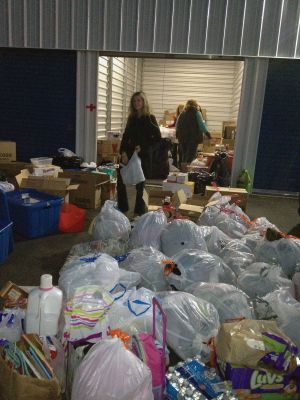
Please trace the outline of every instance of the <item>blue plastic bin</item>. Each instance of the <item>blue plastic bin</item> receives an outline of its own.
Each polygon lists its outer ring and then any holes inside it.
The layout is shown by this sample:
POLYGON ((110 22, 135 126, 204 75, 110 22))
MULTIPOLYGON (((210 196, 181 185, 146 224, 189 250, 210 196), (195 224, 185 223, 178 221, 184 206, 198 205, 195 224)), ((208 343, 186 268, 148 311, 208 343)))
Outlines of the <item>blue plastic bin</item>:
POLYGON ((9 212, 7 197, 6 192, 0 189, 0 220, 2 221, 11 222, 9 212))
POLYGON ((14 230, 21 235, 28 238, 34 238, 57 233, 58 231, 60 207, 63 202, 63 198, 54 196, 31 189, 24 189, 7 193, 7 197, 10 216, 14 224, 14 230))
POLYGON ((10 252, 12 251, 13 247, 12 231, 12 227, 13 223, 12 222, 8 223, 6 222, 8 221, 0 220, 0 263, 3 263, 7 257, 10 252))

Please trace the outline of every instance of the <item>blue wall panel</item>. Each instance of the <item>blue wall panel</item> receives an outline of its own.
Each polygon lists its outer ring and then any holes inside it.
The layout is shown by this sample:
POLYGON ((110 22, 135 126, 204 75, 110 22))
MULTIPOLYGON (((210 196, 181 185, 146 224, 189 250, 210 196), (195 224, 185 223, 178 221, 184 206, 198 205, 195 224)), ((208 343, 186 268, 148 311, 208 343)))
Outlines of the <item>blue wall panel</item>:
POLYGON ((258 149, 254 183, 254 188, 290 192, 300 192, 300 61, 278 60, 270 60, 264 102, 260 135, 258 149))
POLYGON ((1 49, 0 54, 0 140, 11 140, 17 142, 17 161, 28 161, 32 157, 56 155, 58 147, 65 147, 75 152, 76 126, 76 52, 70 51, 55 51, 12 49, 1 49))

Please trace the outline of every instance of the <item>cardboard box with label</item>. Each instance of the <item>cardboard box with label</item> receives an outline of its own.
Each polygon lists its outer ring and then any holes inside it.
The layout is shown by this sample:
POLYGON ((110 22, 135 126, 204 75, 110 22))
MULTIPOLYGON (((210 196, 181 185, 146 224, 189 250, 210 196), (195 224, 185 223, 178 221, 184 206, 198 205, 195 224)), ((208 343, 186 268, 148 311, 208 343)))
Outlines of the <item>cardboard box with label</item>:
POLYGON ((214 193, 219 192, 224 196, 227 195, 234 196, 238 202, 238 204, 244 211, 246 208, 248 197, 248 193, 245 189, 241 188, 226 187, 222 187, 206 186, 206 195, 209 199, 214 193))
POLYGON ((59 173, 59 177, 71 179, 71 184, 75 184, 79 185, 78 190, 70 192, 70 202, 80 207, 90 209, 88 208, 95 209, 101 207, 101 186, 105 183, 111 182, 109 175, 101 173, 94 173, 86 171, 76 171, 66 170, 61 173, 59 173))
POLYGON ((16 142, 8 141, 0 141, 0 162, 15 161, 16 161, 16 142))
POLYGON ((41 192, 47 193, 54 196, 59 196, 64 198, 64 203, 69 203, 69 192, 76 191, 80 185, 70 185, 71 179, 65 178, 58 178, 51 176, 37 176, 31 175, 28 169, 22 170, 20 174, 15 177, 17 182, 20 189, 35 189, 41 192))
POLYGON ((120 139, 108 140, 109 139, 104 139, 102 140, 98 140, 97 143, 97 154, 102 155, 102 156, 106 154, 113 155, 111 154, 117 155, 119 154, 121 141, 120 139))

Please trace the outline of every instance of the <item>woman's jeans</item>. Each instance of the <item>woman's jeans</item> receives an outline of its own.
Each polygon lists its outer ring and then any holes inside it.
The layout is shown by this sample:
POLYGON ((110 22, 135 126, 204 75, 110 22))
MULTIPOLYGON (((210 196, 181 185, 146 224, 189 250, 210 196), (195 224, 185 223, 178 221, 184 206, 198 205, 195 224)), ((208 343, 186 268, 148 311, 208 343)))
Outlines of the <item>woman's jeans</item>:
MULTIPOLYGON (((128 211, 129 209, 128 198, 127 196, 126 185, 124 185, 120 172, 120 170, 118 170, 117 183, 117 190, 118 208, 124 213, 128 211)), ((141 182, 136 185, 136 198, 134 212, 135 214, 142 215, 145 213, 145 203, 143 199, 144 183, 145 182, 141 182)))

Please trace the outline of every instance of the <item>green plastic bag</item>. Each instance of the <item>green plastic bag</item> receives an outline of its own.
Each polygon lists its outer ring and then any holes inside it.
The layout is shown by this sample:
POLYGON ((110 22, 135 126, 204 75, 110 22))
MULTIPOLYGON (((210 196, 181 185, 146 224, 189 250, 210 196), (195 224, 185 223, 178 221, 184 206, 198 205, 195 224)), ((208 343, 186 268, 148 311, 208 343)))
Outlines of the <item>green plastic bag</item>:
POLYGON ((248 170, 244 169, 243 169, 237 181, 237 187, 246 189, 249 194, 251 191, 252 182, 248 170))

